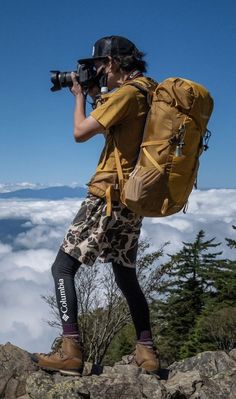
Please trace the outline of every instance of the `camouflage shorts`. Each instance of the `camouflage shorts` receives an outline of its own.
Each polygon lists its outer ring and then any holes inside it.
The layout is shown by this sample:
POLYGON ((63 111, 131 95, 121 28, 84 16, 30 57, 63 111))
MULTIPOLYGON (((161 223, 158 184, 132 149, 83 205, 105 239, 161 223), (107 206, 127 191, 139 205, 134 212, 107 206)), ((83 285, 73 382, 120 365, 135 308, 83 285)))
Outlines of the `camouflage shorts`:
POLYGON ((66 234, 62 244, 61 249, 84 264, 89 265, 93 265, 97 258, 104 262, 115 262, 124 266, 131 267, 135 267, 138 245, 138 241, 143 218, 137 215, 120 203, 116 202, 112 204, 112 216, 106 216, 106 203, 104 199, 89 194, 87 198, 82 202, 81 207, 66 234))

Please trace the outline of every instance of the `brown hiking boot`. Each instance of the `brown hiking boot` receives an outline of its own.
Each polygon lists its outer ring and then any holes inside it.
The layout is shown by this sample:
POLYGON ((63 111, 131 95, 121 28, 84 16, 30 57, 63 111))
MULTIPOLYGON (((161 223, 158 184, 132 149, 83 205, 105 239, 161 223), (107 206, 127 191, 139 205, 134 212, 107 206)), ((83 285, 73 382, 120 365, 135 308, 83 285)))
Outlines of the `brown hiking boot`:
POLYGON ((58 371, 63 374, 70 375, 81 375, 83 368, 83 355, 81 345, 75 340, 71 338, 63 337, 55 340, 52 346, 53 351, 47 354, 41 353, 35 353, 31 355, 31 359, 40 367, 46 370, 54 371, 58 371))
POLYGON ((132 356, 132 363, 137 365, 140 369, 141 368, 145 369, 148 373, 155 374, 160 370, 160 363, 158 355, 154 349, 141 344, 137 343, 136 348, 132 356))

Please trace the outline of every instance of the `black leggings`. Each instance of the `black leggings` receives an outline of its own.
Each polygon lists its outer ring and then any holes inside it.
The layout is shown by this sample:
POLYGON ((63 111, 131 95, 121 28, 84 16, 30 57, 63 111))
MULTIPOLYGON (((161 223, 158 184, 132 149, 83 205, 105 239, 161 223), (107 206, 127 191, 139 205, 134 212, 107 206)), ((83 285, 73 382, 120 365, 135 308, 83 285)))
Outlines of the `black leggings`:
MULTIPOLYGON (((54 279, 56 292, 56 297, 62 323, 63 327, 66 323, 70 324, 77 323, 78 311, 77 300, 74 281, 74 277, 81 263, 71 256, 67 254, 60 249, 53 265, 52 266, 52 274, 54 279)), ((138 340, 141 332, 146 330, 150 331, 150 324, 148 304, 139 284, 135 269, 126 267, 113 263, 112 265, 116 283, 122 292, 126 299, 128 304, 137 335, 138 340)))

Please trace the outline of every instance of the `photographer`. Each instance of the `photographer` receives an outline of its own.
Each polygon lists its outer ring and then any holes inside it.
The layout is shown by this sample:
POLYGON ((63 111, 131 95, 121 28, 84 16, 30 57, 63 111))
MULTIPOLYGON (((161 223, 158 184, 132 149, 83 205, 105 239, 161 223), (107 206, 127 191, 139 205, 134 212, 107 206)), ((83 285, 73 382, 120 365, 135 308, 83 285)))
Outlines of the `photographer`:
POLYGON ((145 85, 149 86, 154 84, 152 80, 142 75, 146 70, 146 64, 141 53, 132 42, 125 38, 118 36, 110 36, 98 40, 94 45, 92 58, 79 60, 80 64, 91 64, 96 68, 97 76, 100 77, 98 86, 90 87, 89 94, 94 100, 95 108, 87 118, 85 114, 85 94, 73 72, 71 76, 74 85, 70 89, 75 97, 74 130, 74 137, 76 142, 82 142, 90 139, 98 133, 103 133, 105 137, 105 144, 95 173, 88 185, 88 194, 65 236, 52 268, 55 284, 57 301, 62 323, 63 333, 62 338, 53 351, 48 354, 33 354, 33 360, 42 368, 59 371, 66 374, 79 375, 83 368, 83 359, 78 322, 77 301, 74 283, 74 276, 81 264, 92 266, 97 258, 106 262, 111 262, 117 283, 127 301, 135 328, 137 336, 137 341, 134 361, 138 367, 142 367, 149 372, 156 372, 159 368, 158 360, 154 350, 150 326, 148 305, 137 279, 135 267, 142 217, 129 210, 120 200, 120 184, 117 171, 115 148, 118 154, 124 178, 127 178, 134 168, 137 160, 145 122, 149 108, 145 92, 130 84, 138 78, 145 85))

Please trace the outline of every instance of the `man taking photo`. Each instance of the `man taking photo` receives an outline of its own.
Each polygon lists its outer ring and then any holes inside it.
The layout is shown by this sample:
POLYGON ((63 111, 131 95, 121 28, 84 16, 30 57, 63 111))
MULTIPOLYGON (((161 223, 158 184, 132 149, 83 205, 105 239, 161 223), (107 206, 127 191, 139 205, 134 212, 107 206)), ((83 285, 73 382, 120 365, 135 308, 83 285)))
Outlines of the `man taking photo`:
POLYGON ((93 53, 91 58, 79 60, 81 64, 93 64, 97 71, 97 75, 102 77, 102 88, 93 87, 89 92, 95 103, 95 108, 87 118, 85 112, 85 95, 74 74, 72 73, 73 84, 71 91, 75 97, 74 130, 75 141, 80 143, 89 140, 96 134, 103 133, 105 137, 105 144, 95 173, 88 184, 88 194, 67 232, 52 267, 52 273, 55 283, 57 301, 63 329, 62 336, 52 352, 45 354, 33 354, 32 358, 41 368, 58 371, 71 375, 80 375, 83 368, 83 357, 78 320, 78 310, 74 279, 76 272, 82 263, 91 268, 97 258, 105 262, 111 262, 116 281, 127 301, 137 335, 137 340, 134 361, 137 366, 143 368, 148 372, 158 372, 159 364, 153 345, 148 304, 136 277, 136 260, 142 217, 129 210, 120 200, 121 183, 118 178, 116 157, 118 156, 125 181, 134 168, 137 160, 146 118, 149 108, 145 92, 131 84, 137 79, 146 87, 153 88, 156 83, 143 75, 146 71, 146 64, 141 53, 132 42, 122 36, 109 36, 98 40, 93 47, 93 53))

